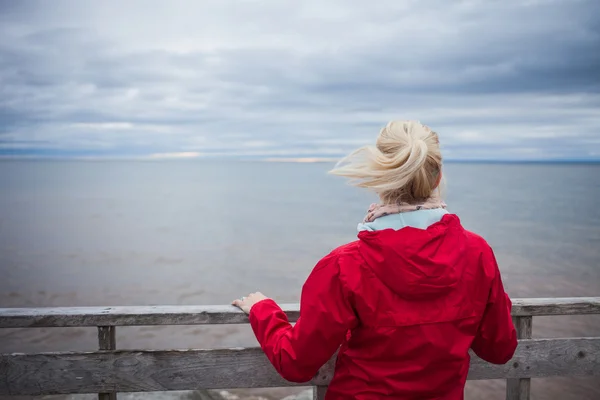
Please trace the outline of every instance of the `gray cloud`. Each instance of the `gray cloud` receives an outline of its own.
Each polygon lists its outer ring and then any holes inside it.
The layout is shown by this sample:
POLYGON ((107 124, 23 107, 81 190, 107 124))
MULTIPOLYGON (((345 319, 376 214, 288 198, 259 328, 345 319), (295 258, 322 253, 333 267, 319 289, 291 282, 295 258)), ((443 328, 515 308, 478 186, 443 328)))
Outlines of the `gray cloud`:
POLYGON ((600 158, 600 3, 594 0, 484 1, 435 1, 384 2, 374 6, 360 1, 252 2, 90 2, 86 1, 0 2, 0 154, 141 155, 156 153, 193 152, 212 155, 293 156, 338 156, 373 139, 379 128, 391 118, 421 119, 440 133, 448 158, 600 158))

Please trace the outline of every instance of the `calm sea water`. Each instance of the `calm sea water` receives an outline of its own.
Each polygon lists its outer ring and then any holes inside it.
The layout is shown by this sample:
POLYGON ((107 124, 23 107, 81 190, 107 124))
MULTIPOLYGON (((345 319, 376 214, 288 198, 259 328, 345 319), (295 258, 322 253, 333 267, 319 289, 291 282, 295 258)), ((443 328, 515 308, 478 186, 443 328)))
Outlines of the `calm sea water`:
MULTIPOLYGON (((44 162, 0 161, 0 307, 149 305, 154 304, 222 304, 256 289, 282 302, 297 302, 303 282, 318 259, 335 247, 356 238, 356 225, 374 198, 363 191, 347 186, 342 179, 325 175, 330 164, 306 164, 243 162, 44 162)), ((495 249, 508 293, 513 297, 600 296, 600 280, 600 165, 447 164, 447 197, 450 211, 458 214, 466 227, 484 236, 495 249)), ((121 348, 168 348, 250 346, 257 344, 248 326, 222 326, 218 327, 146 327, 117 329, 117 345, 121 348)), ((96 348, 96 331, 88 328, 56 329, 0 330, 0 352, 90 350, 96 348)), ((600 382, 591 378, 557 378, 533 380, 534 399, 600 399, 600 382)), ((594 316, 534 318, 535 337, 600 336, 600 318, 594 316)), ((467 398, 504 399, 503 381, 469 382, 467 398)))

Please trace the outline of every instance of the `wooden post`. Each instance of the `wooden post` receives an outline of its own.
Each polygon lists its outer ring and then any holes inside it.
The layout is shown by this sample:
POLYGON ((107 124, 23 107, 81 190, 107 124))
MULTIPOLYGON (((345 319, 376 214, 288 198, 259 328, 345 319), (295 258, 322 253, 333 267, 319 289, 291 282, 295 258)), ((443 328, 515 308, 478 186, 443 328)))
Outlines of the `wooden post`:
POLYGON ((317 386, 313 387, 313 400, 323 400, 325 399, 325 395, 327 390, 327 386, 317 386))
MULTIPOLYGON (((506 396, 506 400, 530 400, 530 378, 516 379, 512 379, 507 379, 506 396)), ((526 316, 524 317, 513 317, 518 339, 532 339, 532 316, 526 316)))
MULTIPOLYGON (((99 350, 116 350, 116 345, 115 326, 98 326, 98 334, 99 350)), ((110 392, 108 393, 98 393, 98 400, 116 400, 117 398, 116 392, 110 392)))

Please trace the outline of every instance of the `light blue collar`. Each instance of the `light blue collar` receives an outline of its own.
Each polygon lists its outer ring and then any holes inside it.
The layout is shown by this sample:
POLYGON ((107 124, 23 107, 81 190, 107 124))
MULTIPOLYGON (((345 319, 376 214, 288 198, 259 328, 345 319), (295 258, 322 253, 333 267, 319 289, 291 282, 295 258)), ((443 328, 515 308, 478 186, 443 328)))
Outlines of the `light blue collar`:
POLYGON ((388 229, 398 230, 407 227, 412 227, 422 229, 426 229, 431 225, 441 220, 448 213, 445 209, 440 208, 436 209, 421 210, 389 215, 381 217, 372 222, 364 223, 359 223, 357 227, 357 231, 378 231, 388 229))

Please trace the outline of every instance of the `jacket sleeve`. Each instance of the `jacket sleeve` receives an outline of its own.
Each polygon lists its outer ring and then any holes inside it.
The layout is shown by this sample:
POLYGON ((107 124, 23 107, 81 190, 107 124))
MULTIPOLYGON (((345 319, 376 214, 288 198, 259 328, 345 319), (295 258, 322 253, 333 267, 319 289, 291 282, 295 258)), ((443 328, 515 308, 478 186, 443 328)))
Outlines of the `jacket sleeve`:
POLYGON ((337 257, 330 254, 318 263, 303 286, 300 305, 300 316, 293 327, 279 306, 272 299, 264 300, 254 305, 250 312, 250 322, 257 339, 266 355, 279 374, 288 381, 302 383, 310 381, 318 371, 333 355, 343 341, 348 331, 355 326, 357 320, 346 291, 340 279, 337 257))
POLYGON ((493 265, 495 273, 492 283, 485 311, 476 336, 472 344, 472 348, 479 357, 488 362, 496 364, 506 364, 513 356, 517 346, 517 336, 511 316, 511 310, 512 304, 509 296, 505 293, 499 269, 494 256, 490 249, 491 257, 490 261, 493 265))

